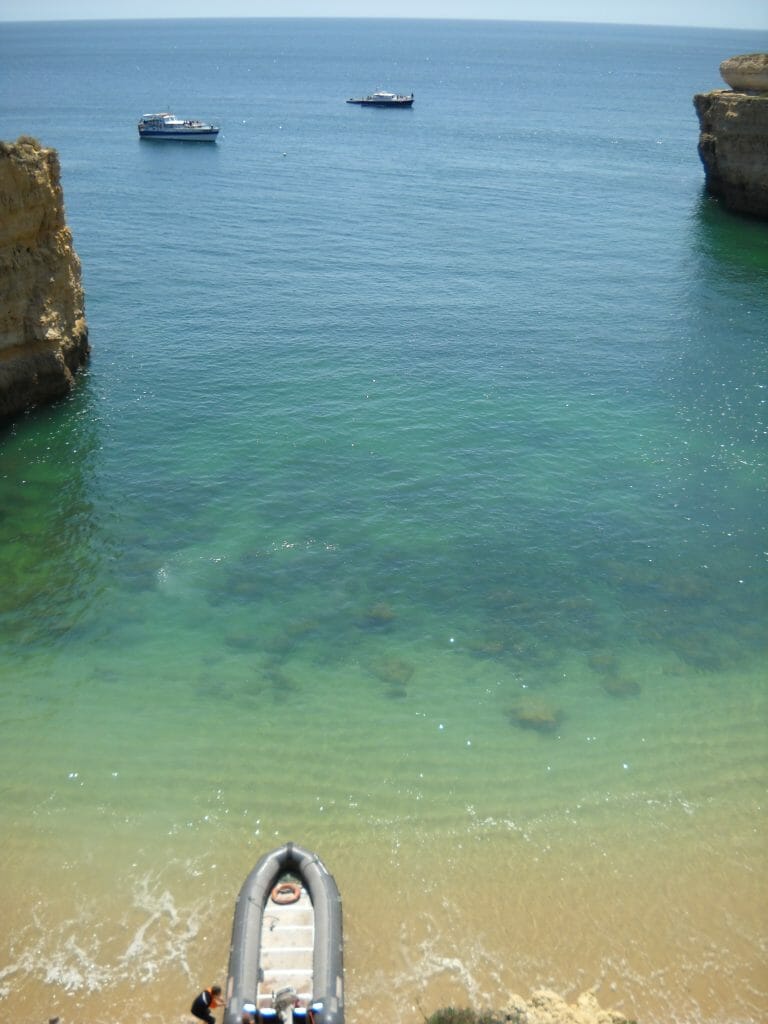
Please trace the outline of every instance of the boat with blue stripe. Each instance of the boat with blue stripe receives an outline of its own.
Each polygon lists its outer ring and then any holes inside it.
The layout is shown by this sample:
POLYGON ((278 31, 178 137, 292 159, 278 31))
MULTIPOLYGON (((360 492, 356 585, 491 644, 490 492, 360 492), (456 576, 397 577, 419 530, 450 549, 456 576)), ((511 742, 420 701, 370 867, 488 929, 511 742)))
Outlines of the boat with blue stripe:
POLYGON ((237 899, 232 932, 223 1024, 344 1024, 342 913, 340 894, 334 879, 317 854, 290 842, 261 858, 244 881, 237 899))

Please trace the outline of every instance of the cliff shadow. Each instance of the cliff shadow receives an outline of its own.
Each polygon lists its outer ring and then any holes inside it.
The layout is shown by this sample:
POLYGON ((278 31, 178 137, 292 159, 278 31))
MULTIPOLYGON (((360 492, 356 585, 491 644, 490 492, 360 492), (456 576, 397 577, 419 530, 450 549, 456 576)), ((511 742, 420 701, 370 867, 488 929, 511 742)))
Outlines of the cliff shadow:
POLYGON ((88 611, 103 590, 101 579, 107 550, 111 547, 98 487, 96 467, 102 444, 98 405, 85 372, 76 391, 50 405, 40 406, 20 415, 0 428, 0 573, 4 581, 0 606, 8 648, 26 649, 82 632, 88 611))
POLYGON ((703 184, 693 210, 692 223, 692 236, 693 250, 700 260, 700 269, 706 275, 728 273, 741 270, 749 276, 754 275, 758 278, 765 278, 768 273, 768 222, 752 216, 728 211, 723 200, 708 193, 703 184))

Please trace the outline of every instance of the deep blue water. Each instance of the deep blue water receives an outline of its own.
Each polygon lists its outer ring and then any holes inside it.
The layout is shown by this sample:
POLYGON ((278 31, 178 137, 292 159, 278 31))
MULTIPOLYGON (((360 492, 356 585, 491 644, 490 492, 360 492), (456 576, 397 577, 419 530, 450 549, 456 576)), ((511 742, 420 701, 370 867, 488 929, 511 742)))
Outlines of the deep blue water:
MULTIPOLYGON (((230 902, 252 860, 278 836, 319 848, 351 894, 401 861, 419 878, 424 850, 443 870, 470 836, 483 840, 493 870, 527 871, 510 834, 557 856, 558 912, 584 932, 583 960, 554 946, 543 924, 525 948, 503 929, 486 935, 460 897, 455 917, 433 909, 436 935, 479 929, 475 957, 458 949, 476 988, 439 989, 434 998, 478 998, 500 982, 486 961, 510 963, 507 987, 597 985, 644 1020, 758 1021, 768 1006, 757 951, 764 937, 765 635, 765 416, 768 235, 764 224, 731 216, 704 194, 692 94, 720 87, 718 62, 768 43, 746 32, 516 23, 258 20, 5 24, 0 33, 0 121, 4 140, 26 133, 59 150, 68 220, 82 263, 93 359, 71 400, 22 418, 0 435, 0 736, 6 856, 13 882, 0 991, 36 1015, 65 992, 69 1014, 111 1012, 137 974, 162 981, 157 1007, 166 1014, 194 976, 223 970, 230 902), (163 109, 221 124, 217 145, 140 143, 134 125, 141 114, 163 109), (416 94, 412 110, 359 109, 344 99, 382 87, 416 94), (651 900, 664 905, 652 937, 619 939, 622 921, 651 900), (603 918, 594 907, 607 896, 587 851, 600 849, 619 879, 603 918), (136 906, 136 940, 124 949, 111 900, 136 906), (37 931, 27 924, 29 890, 42 908, 37 931), (56 902, 64 871, 73 907, 56 902), (156 895, 154 864, 171 864, 156 895), (152 942, 146 924, 168 919, 152 942)), ((347 895, 351 1024, 379 1005, 370 962, 407 993, 420 990, 419 939, 399 936, 417 974, 398 973, 368 939, 372 909, 347 895)), ((549 907, 549 880, 530 878, 529 906, 549 907)), ((403 918, 398 905, 379 907, 381 935, 403 918)))

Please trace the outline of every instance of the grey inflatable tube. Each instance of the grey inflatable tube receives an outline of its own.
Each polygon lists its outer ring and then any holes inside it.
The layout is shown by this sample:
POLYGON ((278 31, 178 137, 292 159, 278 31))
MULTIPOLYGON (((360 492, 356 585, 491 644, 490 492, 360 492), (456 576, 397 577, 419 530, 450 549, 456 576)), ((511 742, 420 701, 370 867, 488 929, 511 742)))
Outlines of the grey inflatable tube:
POLYGON ((344 1024, 342 911, 341 900, 335 880, 317 855, 289 842, 284 846, 262 857, 248 875, 240 890, 235 907, 223 1024, 240 1024, 244 1004, 256 1002, 259 969, 262 919, 267 901, 273 888, 286 872, 292 872, 299 876, 309 892, 314 911, 315 931, 313 961, 313 979, 314 989, 311 1009, 315 1024, 344 1024))

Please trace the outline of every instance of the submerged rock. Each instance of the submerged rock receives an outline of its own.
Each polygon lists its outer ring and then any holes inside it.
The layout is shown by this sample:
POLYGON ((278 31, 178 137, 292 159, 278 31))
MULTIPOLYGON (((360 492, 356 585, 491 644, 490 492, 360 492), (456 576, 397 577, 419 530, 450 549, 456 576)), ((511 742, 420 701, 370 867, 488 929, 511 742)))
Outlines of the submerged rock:
POLYGON ((562 712, 546 702, 538 700, 527 700, 521 702, 509 709, 509 717, 512 724, 525 729, 530 729, 543 732, 553 732, 558 728, 562 720, 562 712))
POLYGON ((481 658, 494 658, 502 655, 505 651, 505 645, 503 641, 499 639, 480 639, 468 641, 467 647, 471 655, 481 658))
POLYGON ((611 651, 594 651, 588 658, 588 664, 593 671, 603 673, 614 673, 618 671, 619 665, 619 661, 616 655, 611 651))
POLYGON ((380 680, 392 686, 403 687, 409 682, 413 675, 415 670, 413 665, 404 659, 397 657, 387 657, 371 662, 370 670, 380 680))
POLYGON ((238 632, 223 635, 223 641, 226 646, 239 651, 256 651, 259 647, 259 640, 257 636, 252 633, 245 633, 238 632))
POLYGON ((394 622, 396 615, 394 611, 390 605, 384 602, 379 602, 367 609, 364 613, 362 621, 363 625, 370 628, 384 628, 388 627, 394 622))
POLYGON ((608 694, 612 696, 621 698, 640 695, 641 687, 639 683, 632 679, 616 675, 607 675, 601 681, 601 688, 608 694))
POLYGON ((298 690, 298 686, 293 678, 287 674, 278 662, 272 662, 265 665, 263 672, 263 677, 277 697, 284 697, 294 693, 298 690))

